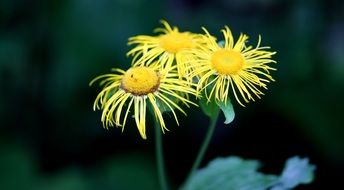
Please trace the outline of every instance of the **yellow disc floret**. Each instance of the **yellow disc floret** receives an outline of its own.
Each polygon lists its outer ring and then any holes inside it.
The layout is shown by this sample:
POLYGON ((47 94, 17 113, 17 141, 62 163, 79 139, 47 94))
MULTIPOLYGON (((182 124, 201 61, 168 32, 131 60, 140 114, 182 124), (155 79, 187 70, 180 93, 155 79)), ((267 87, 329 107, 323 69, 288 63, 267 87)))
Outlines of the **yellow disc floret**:
POLYGON ((155 92, 158 88, 160 83, 160 77, 158 72, 151 68, 147 67, 135 67, 126 71, 121 81, 121 88, 125 91, 137 96, 147 95, 147 94, 155 92))
POLYGON ((220 49, 213 53, 213 54, 211 58, 211 64, 214 69, 220 74, 230 75, 235 74, 242 69, 242 68, 244 64, 244 60, 241 54, 232 50, 224 49, 220 49))
POLYGON ((167 34, 163 35, 160 39, 160 46, 168 52, 171 53, 176 53, 183 49, 192 48, 193 46, 192 36, 188 33, 187 32, 183 32, 181 33, 176 30, 173 30, 173 31, 167 34))

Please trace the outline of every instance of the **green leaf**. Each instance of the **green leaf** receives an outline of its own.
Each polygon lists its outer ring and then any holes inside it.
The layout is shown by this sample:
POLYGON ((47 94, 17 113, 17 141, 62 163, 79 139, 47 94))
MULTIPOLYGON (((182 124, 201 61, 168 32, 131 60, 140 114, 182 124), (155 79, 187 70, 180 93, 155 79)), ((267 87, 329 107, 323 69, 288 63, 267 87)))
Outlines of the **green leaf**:
POLYGON ((279 184, 272 188, 272 190, 280 190, 291 189, 295 187, 300 184, 307 184, 311 183, 314 179, 314 174, 315 166, 310 164, 309 165, 309 160, 306 158, 302 159, 296 156, 296 157, 289 158, 286 163, 283 171, 279 179, 279 184))
POLYGON ((227 124, 231 123, 234 120, 235 114, 233 106, 229 98, 228 99, 227 101, 225 105, 225 102, 219 102, 218 105, 224 114, 226 119, 224 123, 227 124))
POLYGON ((312 182, 314 178, 314 174, 315 166, 308 163, 308 158, 302 159, 298 157, 293 157, 287 160, 286 164, 281 176, 264 174, 256 171, 260 168, 260 163, 255 160, 245 160, 239 157, 228 157, 226 158, 217 158, 210 162, 206 167, 195 172, 195 173, 186 183, 182 188, 184 190, 218 190, 222 189, 237 190, 288 190, 293 188, 300 184, 307 184, 312 182))
POLYGON ((278 177, 274 175, 265 175, 256 171, 260 165, 258 161, 252 160, 245 160, 238 157, 228 157, 226 158, 218 158, 210 162, 208 166, 203 169, 198 170, 190 179, 185 185, 182 189, 185 190, 206 190, 210 189, 215 190, 225 189, 236 190, 262 190, 266 189, 276 183, 278 177))
POLYGON ((215 102, 215 100, 211 100, 210 102, 207 102, 207 98, 201 98, 199 102, 199 104, 201 108, 205 115, 206 115, 211 118, 215 118, 217 116, 219 107, 218 106, 215 102))

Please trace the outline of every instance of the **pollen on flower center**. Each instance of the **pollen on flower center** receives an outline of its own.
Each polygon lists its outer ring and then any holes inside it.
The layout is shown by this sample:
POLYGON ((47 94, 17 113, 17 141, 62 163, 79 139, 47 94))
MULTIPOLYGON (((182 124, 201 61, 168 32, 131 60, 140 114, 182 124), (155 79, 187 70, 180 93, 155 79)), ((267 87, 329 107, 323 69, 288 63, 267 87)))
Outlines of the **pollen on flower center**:
POLYGON ((167 34, 161 37, 160 42, 160 46, 168 52, 171 53, 176 53, 182 49, 187 48, 192 48, 193 46, 192 40, 191 36, 187 33, 182 33, 175 31, 172 32, 167 34))
POLYGON ((137 96, 147 95, 147 94, 155 92, 159 87, 160 83, 160 77, 158 72, 151 68, 147 67, 135 67, 126 71, 121 81, 121 88, 125 91, 137 96))
POLYGON ((219 73, 228 75, 235 74, 241 69, 244 63, 244 60, 241 54, 232 50, 230 50, 220 49, 213 53, 212 57, 211 58, 211 64, 214 69, 219 73))

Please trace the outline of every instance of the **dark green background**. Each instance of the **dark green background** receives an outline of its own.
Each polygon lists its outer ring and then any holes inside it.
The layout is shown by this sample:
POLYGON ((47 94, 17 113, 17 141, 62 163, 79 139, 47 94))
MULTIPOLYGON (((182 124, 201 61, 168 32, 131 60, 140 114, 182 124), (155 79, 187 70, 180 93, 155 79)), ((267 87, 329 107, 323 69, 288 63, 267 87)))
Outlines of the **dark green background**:
MULTIPOLYGON (((158 188, 155 169, 153 132, 152 125, 148 124, 148 140, 142 140, 133 122, 129 122, 123 134, 119 129, 104 130, 101 125, 99 112, 92 112, 92 104, 100 88, 88 86, 89 81, 98 75, 108 73, 112 67, 128 68, 131 60, 124 55, 131 48, 126 45, 128 37, 141 34, 151 35, 154 28, 159 27, 159 20, 164 19, 183 30, 201 32, 200 26, 204 26, 213 34, 221 37, 219 30, 225 25, 229 25, 236 39, 241 31, 251 36, 250 43, 256 45, 258 34, 262 35, 262 45, 268 45, 278 52, 274 57, 278 71, 272 73, 276 80, 269 88, 262 100, 251 103, 245 108, 234 103, 237 116, 231 126, 223 126, 221 117, 212 142, 203 164, 218 156, 238 155, 245 158, 258 159, 264 163, 263 172, 279 174, 287 157, 297 155, 309 157, 311 162, 317 166, 315 183, 308 186, 302 186, 297 189, 330 189, 335 185, 342 185, 339 176, 344 170, 344 130, 343 126, 344 66, 344 12, 342 1, 289 1, 257 0, 239 1, 215 0, 211 1, 181 0, 174 1, 142 0, 95 1, 89 0, 30 0, 6 0, 0 2, 0 178, 0 189, 46 189, 50 190, 71 189, 153 189, 158 188)), ((180 116, 181 126, 176 126, 171 116, 166 115, 169 131, 164 137, 167 170, 174 188, 181 184, 189 169, 206 130, 208 120, 197 107, 188 111, 189 117, 180 116)))

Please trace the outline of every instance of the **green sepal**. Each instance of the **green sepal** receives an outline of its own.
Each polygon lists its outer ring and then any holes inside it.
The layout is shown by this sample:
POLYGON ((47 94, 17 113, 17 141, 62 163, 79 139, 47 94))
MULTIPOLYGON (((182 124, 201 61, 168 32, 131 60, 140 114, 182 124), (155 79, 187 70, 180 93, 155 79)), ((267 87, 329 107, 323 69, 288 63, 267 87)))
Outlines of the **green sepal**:
POLYGON ((235 114, 233 106, 230 100, 230 98, 228 98, 226 103, 224 102, 219 102, 217 103, 220 108, 222 111, 225 117, 225 119, 224 123, 227 124, 231 123, 234 119, 235 118, 235 114))
POLYGON ((222 40, 216 43, 221 47, 224 48, 225 44, 225 42, 226 41, 222 40))
POLYGON ((214 96, 212 96, 209 102, 205 95, 203 92, 202 96, 204 96, 200 99, 199 104, 204 114, 213 119, 217 116, 219 108, 220 109, 221 109, 225 117, 225 119, 224 123, 227 124, 231 123, 234 120, 235 114, 233 106, 229 97, 228 98, 226 103, 224 102, 216 102, 214 96))
POLYGON ((206 97, 202 97, 199 101, 199 104, 204 114, 208 116, 208 117, 212 119, 216 117, 218 113, 219 107, 216 103, 215 100, 212 100, 208 102, 207 98, 206 97))
MULTIPOLYGON (((161 99, 156 98, 156 103, 159 109, 162 114, 166 112, 170 112, 171 111, 165 103, 160 100, 161 99)), ((173 99, 174 103, 176 100, 173 99)))

